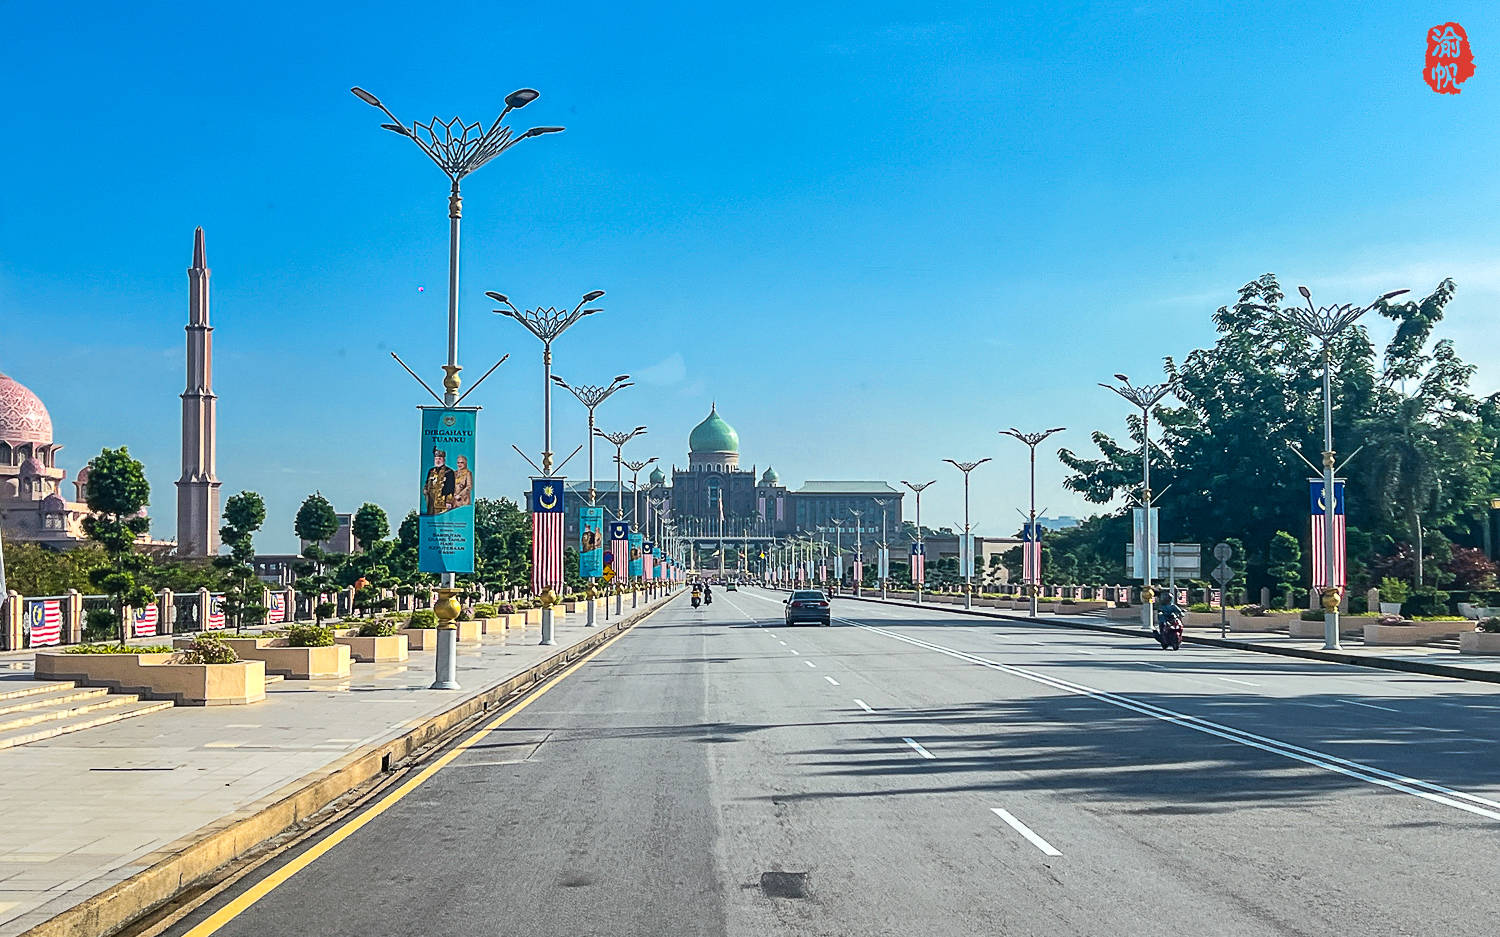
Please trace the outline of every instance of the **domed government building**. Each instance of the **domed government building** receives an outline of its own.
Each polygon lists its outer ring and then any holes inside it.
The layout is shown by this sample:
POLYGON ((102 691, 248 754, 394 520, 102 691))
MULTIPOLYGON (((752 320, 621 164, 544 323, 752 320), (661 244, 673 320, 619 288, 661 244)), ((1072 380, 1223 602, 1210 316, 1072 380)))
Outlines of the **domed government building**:
MULTIPOLYGON (((754 545, 799 534, 820 535, 825 529, 830 547, 835 542, 834 525, 843 525, 842 544, 845 553, 852 554, 855 540, 855 511, 861 512, 859 524, 868 553, 870 544, 881 537, 882 504, 888 532, 894 536, 902 523, 903 492, 881 480, 811 480, 794 489, 783 483, 774 468, 741 467, 739 434, 717 411, 716 404, 688 436, 687 467, 672 466, 670 477, 658 467, 639 482, 640 526, 648 525, 657 511, 665 511, 680 535, 708 550, 722 537, 726 543, 754 545)), ((594 487, 607 518, 631 519, 632 505, 631 475, 624 475, 623 491, 618 491, 613 476, 604 481, 602 472, 594 487)), ((569 478, 566 529, 569 544, 577 545, 579 507, 588 502, 588 482, 569 478)))
POLYGON ((87 476, 86 468, 67 486, 67 472, 58 466, 57 455, 62 446, 54 441, 51 417, 40 399, 28 387, 0 372, 0 523, 7 539, 38 542, 63 549, 86 540, 81 524, 89 509, 82 503, 87 476))

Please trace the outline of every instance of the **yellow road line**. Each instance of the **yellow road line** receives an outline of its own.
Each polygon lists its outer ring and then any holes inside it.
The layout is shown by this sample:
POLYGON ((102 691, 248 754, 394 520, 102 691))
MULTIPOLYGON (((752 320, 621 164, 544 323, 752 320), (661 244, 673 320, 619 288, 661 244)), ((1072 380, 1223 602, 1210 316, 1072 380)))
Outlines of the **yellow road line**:
POLYGON ((634 629, 630 628, 614 636, 471 735, 417 774, 383 797, 372 807, 334 831, 307 851, 297 856, 241 894, 187 932, 183 937, 209 937, 279 886, 384 812, 459 756, 529 706, 533 702, 634 629))

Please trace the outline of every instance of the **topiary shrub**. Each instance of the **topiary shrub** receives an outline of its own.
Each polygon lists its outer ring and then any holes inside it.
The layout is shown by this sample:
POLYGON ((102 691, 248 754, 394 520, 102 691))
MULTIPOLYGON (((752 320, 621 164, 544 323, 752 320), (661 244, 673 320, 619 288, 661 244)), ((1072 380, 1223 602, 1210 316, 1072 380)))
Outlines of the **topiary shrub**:
POLYGON ((1427 616, 1439 616, 1451 614, 1448 592, 1425 586, 1414 589, 1403 603, 1403 611, 1408 617, 1427 616))
POLYGON ((1267 615, 1267 611, 1264 606, 1257 604, 1250 604, 1242 607, 1238 610, 1240 615, 1250 617, 1263 617, 1267 615))
POLYGON ((114 643, 87 643, 66 647, 63 653, 87 655, 114 654, 170 653, 175 650, 171 646, 161 645, 137 646, 114 643))
POLYGON ((335 616, 337 612, 337 608, 334 602, 318 602, 314 607, 313 612, 316 622, 320 624, 323 621, 331 618, 335 616))
POLYGON ((514 603, 504 602, 497 605, 497 613, 500 615, 507 615, 516 614, 518 610, 514 603))
POLYGON ((96 642, 114 639, 118 640, 120 635, 120 618, 111 608, 93 608, 86 613, 83 639, 88 642, 96 642))
POLYGON ((434 611, 430 609, 420 609, 412 612, 408 620, 407 627, 413 629, 429 630, 438 628, 438 622, 434 611))
POLYGON ((1188 612, 1202 613, 1206 613, 1214 611, 1213 607, 1210 603, 1202 602, 1192 603, 1188 608, 1188 612))
POLYGON ((492 618, 497 616, 497 608, 495 604, 491 603, 481 603, 474 606, 474 616, 480 618, 492 618))
POLYGON ((465 606, 460 609, 458 620, 463 621, 472 621, 474 618, 474 612, 472 607, 469 606, 465 606))
POLYGON ((360 624, 358 631, 358 637, 385 637, 394 636, 397 632, 396 623, 391 621, 367 621, 360 624))
POLYGON ((1479 620, 1476 624, 1476 631, 1491 633, 1500 633, 1500 617, 1494 616, 1487 616, 1479 620))
POLYGON ((196 636, 191 645, 181 651, 180 662, 187 664, 229 664, 237 662, 239 658, 231 647, 217 634, 209 633, 201 633, 196 636))
POLYGON ((1300 620, 1308 622, 1318 622, 1325 620, 1325 613, 1319 609, 1308 609, 1300 611, 1300 620))
POLYGON ((286 635, 289 647, 323 647, 332 646, 335 642, 334 630, 330 627, 318 624, 293 624, 287 630, 286 635))

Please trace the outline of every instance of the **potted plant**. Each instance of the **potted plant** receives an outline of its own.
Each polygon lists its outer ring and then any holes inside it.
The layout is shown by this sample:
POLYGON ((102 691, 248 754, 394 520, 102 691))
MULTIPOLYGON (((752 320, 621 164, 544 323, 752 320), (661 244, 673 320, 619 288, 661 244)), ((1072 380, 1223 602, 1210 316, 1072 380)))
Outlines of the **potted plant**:
POLYGON ((1400 615, 1403 604, 1409 596, 1409 586, 1405 581, 1390 577, 1386 577, 1381 580, 1379 587, 1380 605, 1379 611, 1383 614, 1400 615))

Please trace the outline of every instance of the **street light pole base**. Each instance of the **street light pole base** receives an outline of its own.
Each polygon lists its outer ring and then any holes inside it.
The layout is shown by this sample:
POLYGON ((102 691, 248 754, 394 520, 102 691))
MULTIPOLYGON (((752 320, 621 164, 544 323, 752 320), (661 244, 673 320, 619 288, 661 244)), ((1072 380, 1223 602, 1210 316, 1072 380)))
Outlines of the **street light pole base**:
POLYGON ((552 607, 546 607, 542 609, 541 620, 541 646, 552 646, 556 644, 554 629, 554 615, 552 607))
POLYGON ((437 636, 435 680, 429 689, 444 690, 456 690, 461 688, 456 678, 456 658, 457 628, 438 628, 437 636))
POLYGON ((1341 650, 1339 627, 1339 616, 1337 612, 1325 613, 1325 650, 1341 650))
POLYGON ((596 627, 596 600, 592 597, 586 598, 586 622, 585 627, 596 627))

